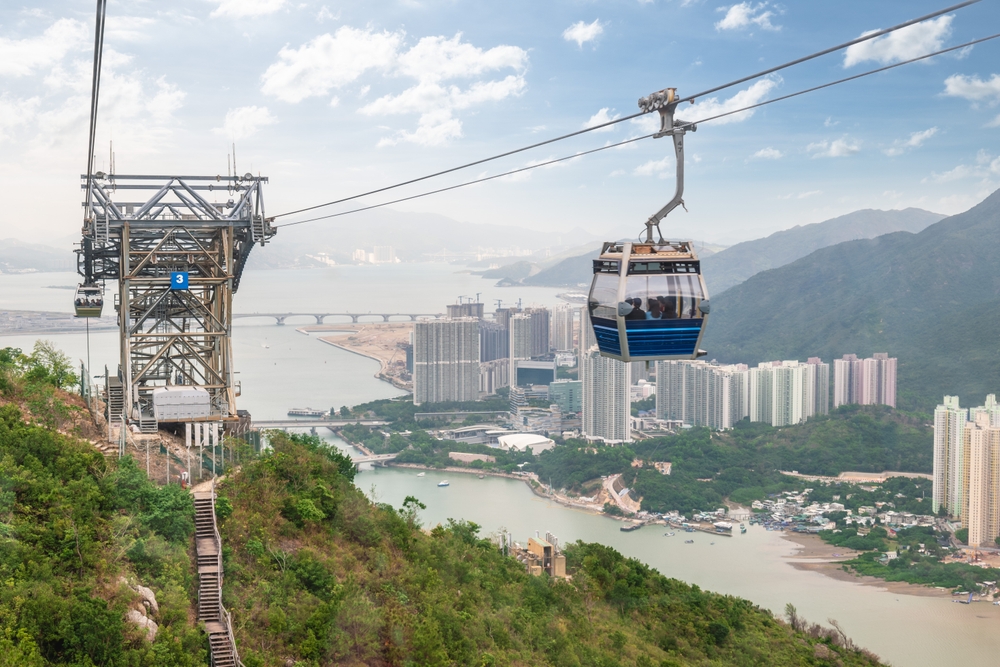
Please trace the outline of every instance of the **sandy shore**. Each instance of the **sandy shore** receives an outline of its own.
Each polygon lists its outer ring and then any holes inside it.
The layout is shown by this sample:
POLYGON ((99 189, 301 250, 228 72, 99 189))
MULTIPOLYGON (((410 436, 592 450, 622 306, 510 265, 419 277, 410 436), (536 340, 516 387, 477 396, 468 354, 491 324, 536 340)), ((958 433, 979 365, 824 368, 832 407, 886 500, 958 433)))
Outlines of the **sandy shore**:
POLYGON ((413 329, 413 323, 380 323, 317 325, 301 327, 298 330, 308 333, 340 332, 340 335, 319 336, 319 340, 350 352, 371 358, 379 362, 380 368, 375 377, 388 382, 401 389, 412 391, 412 384, 405 376, 405 353, 402 346, 408 343, 413 329))
POLYGON ((845 572, 842 568, 841 562, 855 558, 860 552, 827 544, 818 535, 788 532, 784 532, 781 537, 801 547, 796 553, 786 557, 791 565, 799 570, 814 571, 838 580, 876 587, 893 593, 914 596, 951 598, 951 591, 903 582, 889 582, 875 577, 859 575, 853 571, 845 572))

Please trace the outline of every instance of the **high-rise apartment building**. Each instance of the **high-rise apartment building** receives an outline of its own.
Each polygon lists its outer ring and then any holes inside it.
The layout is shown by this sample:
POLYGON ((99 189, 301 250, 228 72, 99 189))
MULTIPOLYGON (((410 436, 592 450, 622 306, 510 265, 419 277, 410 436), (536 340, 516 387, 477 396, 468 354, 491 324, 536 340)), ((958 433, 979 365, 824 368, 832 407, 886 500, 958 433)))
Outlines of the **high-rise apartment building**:
POLYGON ((968 459, 968 474, 967 495, 962 523, 968 530, 968 545, 974 547, 985 546, 996 547, 995 539, 1000 535, 1000 444, 1000 427, 991 425, 989 412, 982 411, 977 413, 976 420, 968 423, 964 435, 968 459))
POLYGON ((589 309, 586 305, 579 309, 579 319, 580 323, 579 334, 579 349, 582 353, 588 350, 597 343, 590 318, 589 309))
POLYGON ((583 407, 583 386, 582 382, 577 380, 561 379, 553 382, 549 384, 549 400, 553 403, 558 405, 563 413, 578 413, 582 411, 583 407))
POLYGON ((945 396, 942 403, 934 410, 933 487, 932 496, 932 512, 937 513, 942 506, 950 513, 957 517, 961 516, 964 503, 964 432, 967 421, 967 410, 960 408, 958 396, 945 396))
POLYGON ((812 357, 805 363, 794 361, 780 361, 764 362, 749 371, 748 390, 748 414, 751 421, 760 421, 776 426, 784 426, 799 423, 814 415, 829 413, 829 366, 816 357, 812 357))
POLYGON ((550 311, 546 308, 526 308, 522 313, 530 319, 530 352, 529 357, 544 355, 550 351, 550 311))
POLYGON ((479 325, 481 362, 488 362, 500 359, 504 359, 509 356, 509 333, 506 327, 498 323, 484 320, 480 320, 479 325))
POLYGON ((580 372, 583 389, 583 433, 588 439, 602 440, 608 443, 630 442, 630 396, 629 392, 631 383, 629 364, 607 357, 603 357, 595 346, 581 354, 580 372))
POLYGON ((995 545, 995 541, 1000 535, 1000 410, 995 395, 990 394, 983 406, 966 410, 960 407, 958 397, 947 395, 934 412, 934 458, 932 511, 936 513, 943 508, 950 516, 961 521, 961 525, 969 530, 968 545, 974 547, 995 545))
POLYGON ((835 408, 845 404, 883 404, 896 407, 896 379, 897 359, 889 357, 887 353, 875 353, 870 359, 859 359, 853 354, 844 355, 841 359, 834 360, 834 390, 833 403, 835 408))
POLYGON ((465 317, 473 317, 479 319, 483 319, 484 313, 484 303, 468 301, 463 303, 453 304, 446 305, 447 313, 447 317, 455 319, 465 317))
POLYGON ((397 260, 393 246, 374 246, 372 261, 374 263, 395 263, 397 260))
POLYGON ((729 429, 748 414, 748 389, 749 373, 746 365, 734 365, 722 366, 701 360, 691 361, 660 361, 656 363, 656 415, 658 419, 680 421, 691 426, 706 426, 713 429, 729 429))
POLYGON ((574 340, 574 333, 575 317, 577 309, 567 306, 560 306, 551 310, 550 321, 550 349, 557 351, 569 351, 575 349, 574 340))
POLYGON ((457 401, 473 401, 478 399, 480 382, 480 340, 478 320, 471 318, 446 320, 423 320, 414 323, 413 353, 414 363, 413 377, 414 389, 413 400, 415 405, 430 402, 457 401))

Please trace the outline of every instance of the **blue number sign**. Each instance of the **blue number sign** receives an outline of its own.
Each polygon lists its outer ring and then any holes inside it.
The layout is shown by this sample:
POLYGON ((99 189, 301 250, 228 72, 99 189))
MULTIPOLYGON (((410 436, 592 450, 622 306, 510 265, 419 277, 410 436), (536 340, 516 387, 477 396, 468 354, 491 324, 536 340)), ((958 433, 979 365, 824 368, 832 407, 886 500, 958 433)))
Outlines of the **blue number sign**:
POLYGON ((171 272, 171 290, 187 290, 189 287, 188 272, 171 272))

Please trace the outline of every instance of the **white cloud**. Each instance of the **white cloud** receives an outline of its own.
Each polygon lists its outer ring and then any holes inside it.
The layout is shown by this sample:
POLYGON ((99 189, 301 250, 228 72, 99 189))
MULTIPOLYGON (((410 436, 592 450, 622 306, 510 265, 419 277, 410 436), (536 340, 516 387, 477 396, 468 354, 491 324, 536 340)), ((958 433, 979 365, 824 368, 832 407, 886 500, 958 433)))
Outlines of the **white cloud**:
MULTIPOLYGON (((845 52, 843 66, 847 68, 866 61, 873 61, 884 64, 906 60, 942 49, 943 42, 950 36, 953 14, 922 22, 873 39, 850 46, 845 52)), ((876 30, 864 32, 861 36, 869 35, 876 30)))
POLYGON ((760 159, 780 159, 784 154, 779 150, 769 147, 760 149, 750 157, 760 159))
POLYGON ((974 102, 984 101, 992 105, 1000 103, 1000 75, 994 74, 987 80, 981 79, 977 76, 969 76, 956 74, 948 77, 945 81, 945 95, 959 97, 974 102))
MULTIPOLYGON (((708 98, 698 102, 692 106, 679 107, 683 112, 683 119, 695 121, 712 117, 738 109, 756 104, 764 100, 770 92, 778 86, 781 81, 780 77, 775 76, 759 80, 746 89, 738 92, 728 99, 721 102, 716 98, 708 98)), ((724 124, 744 121, 750 118, 754 113, 753 109, 721 118, 714 122, 718 124, 724 124)))
POLYGON ((848 140, 847 138, 842 138, 831 141, 826 140, 819 142, 809 144, 806 149, 814 158, 825 157, 843 157, 855 154, 860 152, 860 142, 848 140))
POLYGON ((327 20, 339 20, 340 16, 340 10, 336 14, 332 13, 326 5, 323 5, 320 10, 317 14, 316 19, 317 22, 321 23, 327 20))
POLYGON ((0 144, 11 137, 11 131, 20 126, 26 125, 34 120, 40 101, 38 97, 33 98, 12 100, 5 98, 0 98, 0 144))
POLYGON ((296 103, 309 97, 326 95, 332 88, 339 88, 354 81, 367 70, 386 68, 394 63, 397 50, 402 41, 403 33, 375 32, 369 29, 359 30, 344 25, 332 35, 328 33, 317 37, 297 49, 282 48, 277 62, 268 67, 263 76, 262 92, 287 102, 296 103))
POLYGON ((262 127, 278 123, 277 118, 272 115, 266 107, 247 106, 229 110, 225 117, 222 127, 214 128, 212 132, 236 141, 255 134, 262 127))
POLYGON ((981 179, 981 184, 985 185, 992 189, 996 187, 991 179, 996 176, 1000 176, 1000 157, 995 157, 985 150, 979 150, 972 165, 960 164, 948 171, 941 173, 934 172, 928 177, 922 180, 923 183, 933 182, 938 183, 945 183, 972 178, 981 179))
MULTIPOLYGON (((611 117, 609 108, 602 108, 583 124, 583 128, 591 128, 611 121, 620 117, 620 114, 616 114, 611 117)), ((608 126, 594 131, 598 132, 606 132, 614 130, 614 126, 608 126)))
POLYGON ((833 120, 831 115, 831 117, 827 117, 827 118, 824 122, 824 126, 828 128, 831 127, 835 127, 833 126, 839 125, 839 121, 835 121, 833 120))
POLYGON ((567 41, 576 42, 581 49, 584 43, 597 39, 604 31, 604 27, 599 20, 596 20, 589 24, 579 21, 569 26, 563 33, 563 38, 567 41))
POLYGON ((719 7, 717 11, 726 11, 724 18, 715 24, 716 30, 737 30, 755 26, 768 30, 780 30, 782 26, 775 26, 770 22, 775 13, 767 9, 769 2, 759 3, 755 5, 750 2, 743 2, 729 7, 719 7))
POLYGON ((36 70, 53 66, 60 62, 68 53, 86 45, 88 30, 84 23, 71 19, 59 19, 43 32, 41 36, 19 40, 0 38, 0 76, 8 76, 19 77, 33 74, 36 70))
POLYGON ((904 153, 911 148, 919 148, 928 139, 935 135, 938 130, 937 126, 925 130, 912 133, 907 140, 895 140, 893 146, 883 151, 887 156, 896 156, 904 153))
POLYGON ((660 175, 668 169, 674 166, 675 160, 673 156, 668 155, 660 160, 651 160, 637 167, 633 170, 633 174, 640 176, 660 175))
POLYGON ((824 192, 820 190, 813 190, 811 191, 806 191, 798 193, 792 193, 776 197, 780 200, 790 200, 794 199, 801 200, 820 195, 824 192))
POLYGON ((154 24, 156 20, 146 17, 108 15, 107 20, 106 39, 109 44, 117 42, 137 42, 146 37, 145 29, 154 24))
POLYGON ((1000 115, 997 115, 994 119, 986 124, 986 127, 991 128, 1000 127, 1000 115))
POLYGON ((261 16, 274 13, 286 5, 286 0, 214 0, 219 6, 211 13, 211 17, 227 17, 236 18, 261 16))
POLYGON ((452 116, 454 112, 485 103, 498 101, 521 94, 527 85, 523 75, 528 59, 527 52, 515 46, 502 45, 486 50, 462 42, 460 32, 451 39, 440 37, 425 37, 408 51, 399 55, 394 72, 415 79, 417 84, 400 93, 383 96, 362 107, 359 112, 368 115, 421 114, 415 131, 399 130, 394 137, 381 138, 379 146, 392 145, 403 141, 426 145, 436 145, 462 136, 462 123, 452 116), (447 80, 475 78, 493 70, 513 69, 517 72, 501 79, 476 81, 464 89, 454 84, 447 84, 447 80))

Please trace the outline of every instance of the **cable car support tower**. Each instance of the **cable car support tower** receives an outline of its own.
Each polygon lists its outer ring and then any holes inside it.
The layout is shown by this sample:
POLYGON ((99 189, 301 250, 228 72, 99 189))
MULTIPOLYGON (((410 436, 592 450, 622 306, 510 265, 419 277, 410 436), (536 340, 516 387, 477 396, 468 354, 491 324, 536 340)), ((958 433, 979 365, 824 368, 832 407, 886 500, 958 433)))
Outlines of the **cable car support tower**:
MULTIPOLYGON (((108 423, 137 423, 143 432, 156 432, 159 426, 152 393, 164 387, 193 387, 200 400, 207 396, 198 409, 198 422, 236 422, 236 399, 241 391, 233 376, 232 345, 232 302, 253 245, 264 245, 276 232, 265 215, 263 190, 268 178, 248 173, 242 176, 126 175, 92 172, 104 20, 104 2, 99 0, 95 48, 88 172, 82 176, 85 210, 77 268, 84 281, 77 291, 77 316, 99 316, 106 282, 117 282, 115 305, 119 327, 120 366, 106 380, 108 423)), ((177 410, 171 421, 193 421, 176 415, 177 410)))

